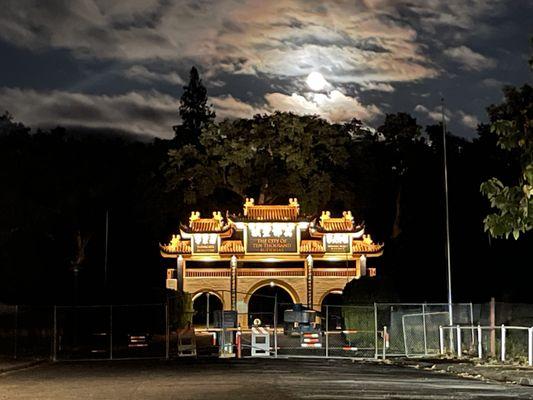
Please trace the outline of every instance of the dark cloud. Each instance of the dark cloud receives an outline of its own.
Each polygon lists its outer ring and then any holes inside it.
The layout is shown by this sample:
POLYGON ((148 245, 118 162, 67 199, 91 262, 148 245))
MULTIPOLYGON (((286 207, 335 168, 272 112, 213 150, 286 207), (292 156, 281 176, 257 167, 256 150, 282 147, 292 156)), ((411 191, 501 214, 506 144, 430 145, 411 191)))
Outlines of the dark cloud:
POLYGON ((387 110, 415 112, 417 106, 421 122, 432 122, 431 114, 444 94, 452 115, 450 123, 461 134, 468 135, 476 121, 482 120, 485 106, 500 99, 498 82, 520 83, 528 78, 526 56, 532 5, 524 0, 408 0, 378 0, 325 2, 312 0, 269 2, 258 0, 179 1, 175 0, 131 0, 126 3, 102 0, 81 0, 40 2, 36 0, 8 0, 2 3, 0 39, 8 45, 0 46, 1 55, 9 54, 7 78, 1 80, 3 99, 8 105, 7 93, 15 98, 12 106, 34 123, 49 122, 54 117, 91 126, 113 124, 119 129, 128 129, 165 135, 166 129, 156 129, 155 123, 171 125, 176 113, 171 113, 191 65, 199 65, 221 116, 241 116, 278 107, 299 112, 315 112, 333 120, 360 116, 371 121, 387 110), (326 97, 310 93, 304 80, 311 71, 320 71, 330 84, 326 97), (30 96, 33 108, 51 96, 56 107, 43 104, 33 116, 16 102, 24 102, 17 90, 30 96), (52 58, 65 65, 65 73, 49 62, 52 58), (119 110, 97 107, 98 100, 119 110), (17 65, 23 65, 24 74, 16 74, 17 65), (64 101, 72 101, 72 108, 66 108, 64 101))

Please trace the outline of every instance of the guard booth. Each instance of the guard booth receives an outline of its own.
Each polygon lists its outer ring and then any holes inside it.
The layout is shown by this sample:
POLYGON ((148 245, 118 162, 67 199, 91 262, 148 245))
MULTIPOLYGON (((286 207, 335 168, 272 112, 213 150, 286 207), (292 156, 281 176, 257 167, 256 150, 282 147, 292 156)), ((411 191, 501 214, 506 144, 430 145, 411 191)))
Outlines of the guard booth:
POLYGON ((323 300, 329 293, 342 291, 347 282, 353 279, 370 278, 376 275, 376 267, 372 265, 374 258, 382 256, 384 246, 373 241, 362 223, 357 223, 349 210, 334 218, 329 211, 323 211, 319 216, 302 214, 298 199, 290 198, 288 204, 276 205, 255 204, 254 198, 247 198, 240 214, 216 211, 208 217, 202 217, 199 211, 193 211, 187 224, 180 224, 179 233, 174 234, 169 243, 160 245, 160 250, 168 271, 167 287, 185 291, 191 294, 193 299, 200 299, 202 294, 207 293, 219 300, 223 311, 237 311, 236 326, 246 329, 249 325, 248 309, 252 296, 262 288, 273 285, 285 291, 293 304, 303 304, 309 309, 320 311, 323 300))

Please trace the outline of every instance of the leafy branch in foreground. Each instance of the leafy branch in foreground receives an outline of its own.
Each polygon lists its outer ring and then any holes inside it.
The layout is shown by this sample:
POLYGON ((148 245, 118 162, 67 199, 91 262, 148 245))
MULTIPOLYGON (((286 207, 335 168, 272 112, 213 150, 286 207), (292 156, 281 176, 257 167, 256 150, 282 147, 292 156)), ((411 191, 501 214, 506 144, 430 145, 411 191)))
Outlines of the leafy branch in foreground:
POLYGON ((480 190, 488 199, 492 208, 498 210, 487 216, 484 221, 485 231, 489 232, 491 236, 508 238, 512 233, 514 239, 518 239, 521 233, 525 233, 533 229, 533 144, 531 128, 531 106, 528 110, 522 110, 523 122, 521 127, 517 121, 499 120, 492 124, 491 131, 498 136, 498 146, 503 149, 515 152, 520 159, 521 173, 516 186, 506 186, 498 178, 492 178, 481 184, 480 190))

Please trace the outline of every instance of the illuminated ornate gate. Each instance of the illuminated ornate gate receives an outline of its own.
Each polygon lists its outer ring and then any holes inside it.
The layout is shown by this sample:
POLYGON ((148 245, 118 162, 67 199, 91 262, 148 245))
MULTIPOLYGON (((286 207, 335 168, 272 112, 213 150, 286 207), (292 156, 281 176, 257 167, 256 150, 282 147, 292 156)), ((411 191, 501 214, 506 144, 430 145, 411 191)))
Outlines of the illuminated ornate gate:
POLYGON ((367 258, 382 256, 383 244, 374 244, 369 235, 365 235, 363 226, 354 223, 351 211, 345 211, 341 217, 331 217, 330 211, 324 211, 319 218, 311 218, 301 215, 297 199, 289 199, 288 205, 254 205, 254 199, 246 199, 242 214, 222 216, 221 212, 214 212, 210 218, 201 218, 200 212, 192 212, 188 225, 180 225, 180 234, 173 235, 170 243, 160 246, 162 257, 176 259, 175 267, 167 270, 167 287, 180 288, 194 295, 206 291, 215 293, 221 298, 225 309, 239 311, 239 321, 243 327, 247 325, 247 306, 250 296, 256 289, 269 283, 280 286, 289 292, 294 301, 319 310, 321 301, 329 292, 343 288, 348 281, 364 276, 373 277, 376 273, 375 268, 367 268, 367 258))

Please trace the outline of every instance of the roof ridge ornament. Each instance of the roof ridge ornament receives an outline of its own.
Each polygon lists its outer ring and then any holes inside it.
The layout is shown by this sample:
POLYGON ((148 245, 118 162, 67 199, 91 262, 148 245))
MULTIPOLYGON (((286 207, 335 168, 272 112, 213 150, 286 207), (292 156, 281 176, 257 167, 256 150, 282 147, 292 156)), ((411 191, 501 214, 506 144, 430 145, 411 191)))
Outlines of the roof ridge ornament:
POLYGON ((291 206, 299 208, 299 206, 300 206, 296 197, 294 198, 289 198, 289 206, 291 206))
POLYGON ((222 215, 220 211, 215 211, 211 214, 213 215, 213 219, 218 222, 219 227, 221 227, 223 223, 223 219, 222 215))
POLYGON ((254 206, 254 198, 248 198, 248 196, 245 200, 245 203, 243 208, 243 212, 244 216, 247 216, 248 212, 248 207, 254 206))
POLYGON ((371 238, 370 234, 364 234, 363 237, 363 242, 366 244, 372 244, 374 243, 372 239, 371 238))
POLYGON ((343 211, 343 213, 342 213, 345 220, 353 223, 353 221, 354 219, 352 214, 351 211, 343 211))
POLYGON ((323 226, 325 222, 331 218, 331 214, 330 211, 322 211, 322 213, 320 219, 320 224, 323 226))
POLYGON ((194 211, 190 213, 192 214, 191 215, 189 219, 189 227, 192 227, 194 221, 198 220, 200 217, 200 212, 198 211, 194 211))

